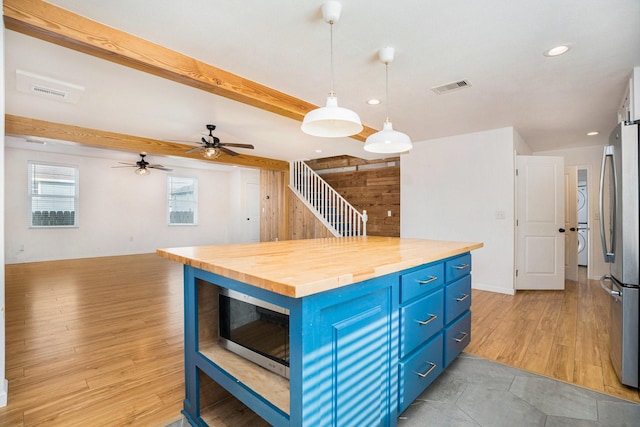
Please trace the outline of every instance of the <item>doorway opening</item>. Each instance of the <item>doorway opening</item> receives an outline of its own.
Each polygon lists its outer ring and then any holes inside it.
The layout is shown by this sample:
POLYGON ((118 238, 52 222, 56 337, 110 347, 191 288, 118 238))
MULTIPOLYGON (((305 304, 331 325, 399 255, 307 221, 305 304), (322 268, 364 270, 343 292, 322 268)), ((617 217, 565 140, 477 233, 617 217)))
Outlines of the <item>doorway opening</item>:
POLYGON ((589 229, 590 223, 589 212, 588 169, 579 167, 577 171, 577 207, 578 229, 577 238, 578 236, 578 268, 582 267, 588 270, 589 258, 589 229))

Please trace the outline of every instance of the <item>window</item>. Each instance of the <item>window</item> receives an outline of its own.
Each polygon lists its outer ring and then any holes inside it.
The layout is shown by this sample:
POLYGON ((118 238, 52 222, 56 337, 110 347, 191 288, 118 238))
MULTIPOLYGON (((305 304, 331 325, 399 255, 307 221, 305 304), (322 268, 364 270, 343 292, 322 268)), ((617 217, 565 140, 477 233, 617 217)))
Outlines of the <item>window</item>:
POLYGON ((30 227, 76 227, 78 222, 78 168, 74 166, 57 165, 29 162, 30 227))
POLYGON ((193 178, 188 178, 168 176, 168 221, 169 225, 197 225, 197 179, 193 178))

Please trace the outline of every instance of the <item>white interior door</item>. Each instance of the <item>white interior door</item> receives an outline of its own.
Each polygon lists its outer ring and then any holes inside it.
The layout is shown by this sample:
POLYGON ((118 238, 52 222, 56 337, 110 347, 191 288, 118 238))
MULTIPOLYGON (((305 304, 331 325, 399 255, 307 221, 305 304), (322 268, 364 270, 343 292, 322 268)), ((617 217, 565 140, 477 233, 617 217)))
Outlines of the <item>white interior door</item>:
POLYGON ((568 280, 578 281, 578 231, 577 208, 577 166, 571 166, 564 169, 565 207, 565 277, 568 280))
POLYGON ((517 156, 517 228, 516 289, 564 289, 564 246, 565 242, 564 195, 564 159, 560 157, 534 156, 517 156))

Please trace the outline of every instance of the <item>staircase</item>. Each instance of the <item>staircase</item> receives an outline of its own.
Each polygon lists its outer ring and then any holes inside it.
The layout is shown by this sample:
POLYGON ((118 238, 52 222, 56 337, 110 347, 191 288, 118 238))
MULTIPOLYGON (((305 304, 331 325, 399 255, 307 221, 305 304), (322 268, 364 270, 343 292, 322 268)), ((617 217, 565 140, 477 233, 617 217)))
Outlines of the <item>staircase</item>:
POLYGON ((366 236, 366 228, 367 216, 366 211, 360 213, 329 185, 303 161, 293 161, 290 167, 290 182, 289 187, 330 231, 335 237, 354 236, 366 236))

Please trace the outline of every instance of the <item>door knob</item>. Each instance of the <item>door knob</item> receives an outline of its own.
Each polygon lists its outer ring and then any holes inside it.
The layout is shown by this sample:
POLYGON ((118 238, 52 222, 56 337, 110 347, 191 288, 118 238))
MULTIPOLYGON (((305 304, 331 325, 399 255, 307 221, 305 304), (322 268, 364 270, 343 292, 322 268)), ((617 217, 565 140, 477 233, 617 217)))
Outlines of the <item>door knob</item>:
POLYGON ((564 228, 560 228, 558 231, 561 233, 564 233, 566 230, 564 228))
POLYGON ((570 230, 570 231, 575 232, 576 230, 576 228, 575 227, 571 227, 570 230))

